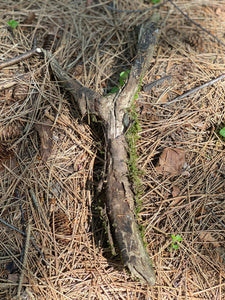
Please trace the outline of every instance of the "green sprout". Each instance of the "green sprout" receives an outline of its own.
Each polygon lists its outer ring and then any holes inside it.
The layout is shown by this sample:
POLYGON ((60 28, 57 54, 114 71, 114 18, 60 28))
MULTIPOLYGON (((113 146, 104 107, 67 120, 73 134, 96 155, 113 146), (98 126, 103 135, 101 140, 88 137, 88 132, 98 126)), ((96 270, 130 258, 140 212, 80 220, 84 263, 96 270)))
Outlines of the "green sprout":
POLYGON ((225 127, 223 127, 219 132, 220 135, 224 137, 225 137, 225 127))
MULTIPOLYGON (((124 86, 129 76, 130 70, 125 70, 127 71, 122 71, 120 74, 118 86, 115 86, 110 90, 109 94, 117 93, 120 89, 120 88, 124 86)), ((138 94, 141 90, 141 86, 139 84, 138 90, 135 94, 134 96, 134 100, 136 100, 138 98, 138 94)))
POLYGON ((151 0, 152 3, 155 4, 159 3, 161 1, 159 0, 151 0))
POLYGON ((14 20, 11 20, 6 23, 13 29, 14 29, 20 24, 18 22, 14 20))
POLYGON ((123 87, 125 85, 126 81, 128 78, 130 71, 131 70, 126 70, 128 71, 124 71, 120 73, 120 76, 118 86, 113 87, 110 91, 109 94, 117 93, 121 87, 123 87))
POLYGON ((124 71, 120 73, 120 77, 119 81, 121 88, 125 83, 125 82, 128 78, 130 71, 131 70, 126 70, 128 71, 124 71))
POLYGON ((171 247, 175 250, 176 250, 180 247, 179 246, 177 243, 177 242, 181 242, 183 239, 180 235, 176 235, 175 237, 175 235, 171 235, 172 241, 171 247))

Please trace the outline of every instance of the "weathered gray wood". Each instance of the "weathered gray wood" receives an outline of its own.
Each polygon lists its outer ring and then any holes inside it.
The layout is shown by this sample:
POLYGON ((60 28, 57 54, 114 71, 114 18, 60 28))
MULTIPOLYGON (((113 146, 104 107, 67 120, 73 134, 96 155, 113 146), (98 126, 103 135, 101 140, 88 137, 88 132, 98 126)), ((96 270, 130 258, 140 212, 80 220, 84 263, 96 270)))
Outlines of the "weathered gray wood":
POLYGON ((150 20, 141 27, 138 44, 138 51, 135 62, 131 69, 128 81, 124 87, 115 95, 110 95, 106 97, 102 97, 97 93, 92 90, 82 86, 79 82, 70 78, 62 69, 49 52, 45 52, 46 57, 50 62, 51 67, 56 77, 60 80, 63 85, 73 96, 75 102, 83 115, 89 113, 98 115, 104 123, 107 148, 107 186, 106 190, 108 215, 112 226, 114 229, 116 238, 123 261, 133 275, 150 285, 154 285, 155 281, 155 275, 150 258, 145 248, 135 219, 134 206, 134 197, 128 177, 128 156, 127 151, 128 147, 124 133, 125 131, 124 117, 128 109, 132 103, 142 81, 144 74, 149 67, 160 32, 158 28, 159 16, 154 14, 150 20))

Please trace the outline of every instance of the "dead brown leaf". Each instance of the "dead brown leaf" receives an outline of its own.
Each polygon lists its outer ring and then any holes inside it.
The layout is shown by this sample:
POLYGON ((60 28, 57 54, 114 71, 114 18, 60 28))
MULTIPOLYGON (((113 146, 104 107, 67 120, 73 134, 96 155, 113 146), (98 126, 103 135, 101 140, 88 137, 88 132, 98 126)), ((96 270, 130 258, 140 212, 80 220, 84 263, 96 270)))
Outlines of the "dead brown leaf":
POLYGON ((185 162, 185 152, 183 149, 177 148, 165 148, 160 156, 158 163, 156 167, 156 170, 158 173, 166 175, 166 174, 177 175, 181 174, 183 166, 184 166, 185 162))
MULTIPOLYGON (((32 23, 34 20, 36 16, 34 12, 29 12, 28 14, 23 21, 23 22, 20 23, 27 25, 32 24, 32 23)), ((22 27, 25 28, 27 27, 22 27)))

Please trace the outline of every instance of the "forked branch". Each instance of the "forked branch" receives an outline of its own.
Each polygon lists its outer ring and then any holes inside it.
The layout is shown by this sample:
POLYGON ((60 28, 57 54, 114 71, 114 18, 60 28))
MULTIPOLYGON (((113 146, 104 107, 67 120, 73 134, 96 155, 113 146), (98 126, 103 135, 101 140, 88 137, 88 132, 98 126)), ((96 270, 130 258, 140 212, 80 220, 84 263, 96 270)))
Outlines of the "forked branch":
POLYGON ((102 97, 97 93, 92 90, 82 86, 78 81, 72 79, 66 74, 52 55, 48 52, 44 52, 47 59, 55 75, 62 84, 72 95, 83 116, 88 113, 97 115, 102 119, 105 129, 105 133, 107 149, 107 184, 106 191, 108 215, 113 229, 123 261, 130 271, 132 275, 153 286, 155 282, 155 275, 150 258, 145 248, 135 219, 134 206, 134 195, 131 188, 131 184, 128 179, 128 156, 127 151, 128 147, 125 136, 126 126, 123 122, 128 109, 133 102, 145 73, 150 66, 151 59, 161 31, 158 29, 159 15, 154 14, 149 21, 141 26, 138 43, 138 50, 135 62, 131 69, 128 81, 124 87, 116 94, 102 97))

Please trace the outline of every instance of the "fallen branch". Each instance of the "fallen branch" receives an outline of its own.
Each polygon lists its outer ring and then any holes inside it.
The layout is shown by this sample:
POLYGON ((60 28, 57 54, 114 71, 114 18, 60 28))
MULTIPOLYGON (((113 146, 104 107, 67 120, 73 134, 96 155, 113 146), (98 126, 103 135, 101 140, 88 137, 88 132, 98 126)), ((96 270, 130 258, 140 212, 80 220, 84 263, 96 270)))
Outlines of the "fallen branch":
POLYGON ((202 85, 192 89, 179 96, 168 102, 164 103, 161 104, 163 105, 169 105, 179 101, 188 96, 208 86, 212 85, 217 82, 225 78, 225 74, 223 74, 218 77, 202 85))
POLYGON ((132 275, 138 277, 141 281, 146 282, 153 286, 155 282, 155 275, 150 258, 145 248, 135 219, 134 206, 134 197, 128 177, 128 158, 127 151, 128 147, 125 136, 126 128, 124 121, 127 112, 134 100, 135 95, 138 91, 144 75, 150 66, 151 59, 160 34, 158 27, 159 15, 155 13, 148 22, 143 25, 140 30, 138 44, 138 50, 135 62, 131 69, 128 81, 124 87, 116 94, 106 96, 102 97, 97 93, 92 90, 82 86, 78 81, 71 79, 61 67, 53 56, 47 51, 43 51, 55 75, 62 84, 66 90, 70 92, 75 102, 83 115, 88 113, 95 114, 102 119, 104 125, 107 149, 107 175, 106 200, 108 213, 112 228, 114 229, 115 235, 124 264, 128 267, 132 275))
POLYGON ((153 87, 161 85, 166 81, 170 81, 172 77, 172 75, 165 75, 167 76, 163 76, 163 77, 143 86, 143 91, 146 92, 150 92, 153 87))
POLYGON ((34 47, 34 48, 22 54, 11 59, 5 61, 1 63, 0 64, 0 70, 6 67, 8 67, 12 65, 16 64, 37 54, 39 54, 41 53, 41 49, 36 47, 34 47))

